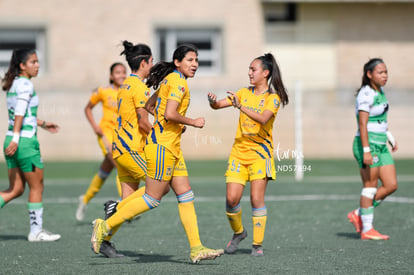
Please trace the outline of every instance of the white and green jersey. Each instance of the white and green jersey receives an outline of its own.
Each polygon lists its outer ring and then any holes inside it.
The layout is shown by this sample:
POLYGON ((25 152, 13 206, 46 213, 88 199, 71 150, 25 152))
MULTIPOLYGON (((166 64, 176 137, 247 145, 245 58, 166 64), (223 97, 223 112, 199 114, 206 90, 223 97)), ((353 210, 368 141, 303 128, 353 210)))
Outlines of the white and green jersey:
POLYGON ((14 80, 10 89, 7 93, 8 119, 9 117, 8 130, 6 135, 11 136, 13 135, 13 129, 15 117, 16 115, 23 116, 23 122, 20 134, 21 137, 25 137, 30 138, 36 135, 37 129, 37 112, 39 101, 38 97, 34 90, 34 87, 32 83, 28 78, 22 77, 18 77, 14 80))
MULTIPOLYGON (((387 100, 383 91, 376 91, 367 85, 360 89, 356 99, 356 107, 355 109, 357 121, 358 124, 359 118, 359 111, 364 111, 369 113, 369 117, 368 121, 367 126, 368 133, 370 137, 382 137, 376 141, 375 141, 370 138, 370 142, 385 144, 386 142, 386 132, 388 128, 387 120, 387 116, 389 105, 387 100)), ((358 130, 356 136, 360 136, 359 127, 358 125, 358 130)))

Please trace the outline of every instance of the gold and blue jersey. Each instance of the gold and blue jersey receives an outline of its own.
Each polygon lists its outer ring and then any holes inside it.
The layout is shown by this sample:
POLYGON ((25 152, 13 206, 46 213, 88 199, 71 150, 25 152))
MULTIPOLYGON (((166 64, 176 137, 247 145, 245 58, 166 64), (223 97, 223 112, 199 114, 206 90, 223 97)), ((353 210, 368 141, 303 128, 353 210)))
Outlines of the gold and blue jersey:
POLYGON ((94 106, 100 102, 102 103, 102 117, 100 121, 99 125, 104 132, 107 129, 112 131, 116 125, 117 115, 117 96, 118 90, 112 86, 105 87, 101 87, 95 90, 91 96, 89 100, 94 106))
POLYGON ((173 100, 179 103, 177 111, 180 115, 185 116, 185 115, 190 103, 190 94, 185 76, 176 70, 175 71, 167 75, 161 83, 159 88, 157 91, 158 96, 154 112, 154 123, 152 128, 147 137, 147 144, 158 144, 163 146, 169 150, 174 156, 179 157, 181 151, 180 144, 183 125, 175 122, 169 121, 164 117, 167 100, 173 100))
POLYGON ((140 129, 137 114, 137 108, 144 108, 150 94, 150 90, 138 75, 132 74, 124 81, 118 92, 117 101, 117 114, 118 114, 116 127, 115 127, 113 136, 112 151, 113 157, 115 158, 127 152, 132 153, 142 153, 145 144, 146 134, 143 130, 140 129))
POLYGON ((240 112, 239 122, 234 143, 232 148, 231 155, 239 160, 242 164, 250 164, 259 159, 273 159, 273 124, 280 106, 280 99, 278 95, 268 91, 259 95, 255 95, 255 87, 241 88, 235 95, 238 97, 240 103, 245 107, 261 115, 266 110, 272 111, 273 115, 264 125, 252 119, 244 113, 240 112))

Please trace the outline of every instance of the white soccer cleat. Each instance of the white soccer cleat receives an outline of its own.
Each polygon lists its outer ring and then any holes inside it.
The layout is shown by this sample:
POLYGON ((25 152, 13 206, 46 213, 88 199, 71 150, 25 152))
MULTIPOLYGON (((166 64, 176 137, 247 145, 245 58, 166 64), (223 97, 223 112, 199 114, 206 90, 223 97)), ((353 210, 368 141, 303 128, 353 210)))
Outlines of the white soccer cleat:
POLYGON ((79 221, 83 221, 87 208, 87 203, 86 205, 83 201, 83 195, 82 195, 80 196, 79 197, 79 202, 78 207, 76 213, 76 219, 79 221))
POLYGON ((56 241, 60 239, 61 237, 61 235, 52 233, 44 229, 43 229, 37 234, 29 233, 28 237, 28 241, 31 242, 47 242, 56 241))

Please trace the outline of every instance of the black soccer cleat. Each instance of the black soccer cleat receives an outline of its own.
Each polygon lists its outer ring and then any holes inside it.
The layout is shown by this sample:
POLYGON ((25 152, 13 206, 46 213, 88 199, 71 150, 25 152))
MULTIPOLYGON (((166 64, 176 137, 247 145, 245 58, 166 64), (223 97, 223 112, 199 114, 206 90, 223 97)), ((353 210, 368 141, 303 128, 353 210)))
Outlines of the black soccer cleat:
POLYGON ((123 257, 124 255, 117 252, 113 244, 108 241, 104 240, 101 245, 99 252, 108 258, 116 258, 123 257))
POLYGON ((110 200, 104 203, 105 220, 106 220, 110 217, 115 213, 116 213, 117 209, 116 210, 118 203, 117 201, 110 200))

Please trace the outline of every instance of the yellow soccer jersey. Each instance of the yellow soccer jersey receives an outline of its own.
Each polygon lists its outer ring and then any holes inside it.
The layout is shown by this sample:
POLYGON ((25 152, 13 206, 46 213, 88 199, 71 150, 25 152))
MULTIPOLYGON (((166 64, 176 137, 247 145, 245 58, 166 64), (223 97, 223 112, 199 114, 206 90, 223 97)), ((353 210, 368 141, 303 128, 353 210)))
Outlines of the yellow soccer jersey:
POLYGON ((114 130, 112 149, 113 158, 116 158, 126 152, 143 152, 143 148, 145 144, 146 133, 139 128, 138 120, 136 110, 138 108, 144 108, 145 104, 149 98, 150 90, 142 80, 136 74, 131 74, 123 83, 119 91, 117 100, 118 112, 117 124, 114 130))
POLYGON ((185 76, 175 70, 174 72, 167 75, 165 79, 161 83, 159 88, 157 91, 158 97, 154 112, 154 123, 152 129, 148 135, 147 140, 147 144, 159 144, 167 148, 174 156, 179 157, 181 149, 180 148, 180 144, 183 125, 174 122, 168 121, 164 117, 167 100, 174 100, 180 103, 177 110, 182 116, 185 116, 187 110, 190 102, 190 94, 185 76))
POLYGON ((99 125, 104 132, 107 129, 109 129, 112 131, 116 124, 117 114, 117 94, 118 90, 116 90, 112 85, 105 88, 101 87, 94 91, 90 98, 90 102, 94 105, 98 104, 100 101, 102 104, 102 108, 103 114, 99 125))
POLYGON ((252 163, 258 159, 268 159, 273 158, 273 124, 280 105, 280 99, 278 94, 266 92, 260 95, 254 95, 254 87, 240 89, 236 94, 241 104, 253 111, 260 114, 267 110, 271 111, 274 115, 269 120, 266 124, 262 125, 252 119, 241 111, 235 141, 230 155, 240 160, 241 163, 246 164, 252 163))

